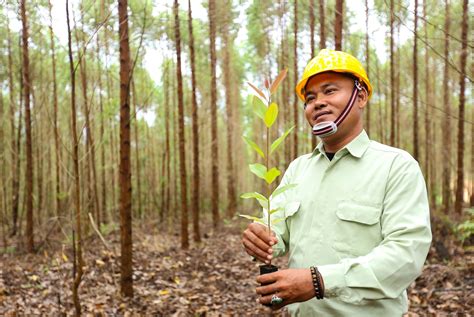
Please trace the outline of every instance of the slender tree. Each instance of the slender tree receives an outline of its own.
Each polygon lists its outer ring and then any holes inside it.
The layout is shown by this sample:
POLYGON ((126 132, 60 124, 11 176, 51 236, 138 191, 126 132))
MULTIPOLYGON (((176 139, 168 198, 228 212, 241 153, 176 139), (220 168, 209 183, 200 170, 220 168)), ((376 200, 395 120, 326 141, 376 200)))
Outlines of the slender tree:
MULTIPOLYGON (((311 58, 312 58, 316 55, 315 50, 315 38, 314 40, 315 32, 315 27, 314 0, 310 0, 310 8, 309 12, 310 16, 310 29, 311 49, 311 58)), ((317 137, 311 134, 311 146, 313 150, 316 146, 317 142, 317 137)), ((281 66, 280 69, 284 69, 281 66)))
MULTIPOLYGON (((11 34, 9 24, 8 14, 7 17, 7 41, 8 63, 9 94, 10 112, 11 149, 11 170, 12 174, 11 183, 12 190, 11 197, 12 201, 11 203, 12 225, 12 236, 16 235, 17 231, 18 218, 20 187, 19 179, 20 169, 20 140, 15 137, 16 132, 15 125, 15 91, 13 75, 14 75, 13 61, 12 44, 11 34)), ((20 114, 18 122, 19 126, 17 132, 19 135, 21 128, 21 104, 20 102, 19 110, 20 114)))
MULTIPOLYGON (((365 8, 366 18, 365 22, 366 26, 365 42, 365 46, 366 52, 365 51, 366 58, 366 69, 367 75, 370 79, 370 58, 369 37, 369 9, 368 0, 365 0, 365 8)), ((368 134, 370 135, 370 114, 371 108, 368 104, 365 108, 366 114, 366 122, 365 126, 368 134)))
MULTIPOLYGON (((298 52, 297 48, 298 44, 298 0, 295 0, 294 7, 294 29, 293 27, 294 33, 294 66, 293 64, 294 70, 294 86, 296 86, 298 79, 298 52)), ((296 94, 293 94, 294 98, 293 108, 295 132, 293 135, 294 137, 292 158, 295 159, 298 155, 298 133, 299 129, 298 122, 298 98, 296 94)))
POLYGON ((445 114, 443 120, 443 132, 442 136, 443 140, 443 153, 442 182, 443 210, 445 214, 449 214, 451 206, 451 193, 450 189, 451 179, 450 170, 451 144, 451 111, 449 91, 448 87, 449 79, 449 52, 450 14, 450 10, 449 0, 445 0, 445 25, 444 30, 445 34, 444 45, 444 54, 445 60, 443 78, 443 96, 444 110, 445 114))
POLYGON ((219 212, 218 208, 219 196, 219 167, 218 160, 219 156, 218 147, 217 122, 217 93, 216 70, 216 46, 215 42, 216 38, 216 4, 215 0, 209 0, 209 17, 210 39, 211 78, 211 151, 212 155, 211 162, 212 179, 211 186, 212 190, 211 199, 211 207, 213 218, 213 224, 214 228, 217 228, 219 224, 219 212))
POLYGON ((178 88, 177 92, 178 96, 178 123, 179 145, 179 156, 180 178, 181 198, 180 196, 181 206, 181 247, 186 250, 189 246, 188 229, 188 217, 187 194, 187 178, 185 156, 186 158, 185 147, 184 114, 183 88, 183 84, 181 68, 181 42, 178 0, 174 0, 175 37, 177 62, 176 67, 177 82, 178 88))
POLYGON ((128 18, 128 0, 118 0, 119 27, 120 67, 120 160, 119 175, 120 197, 121 248, 121 293, 127 297, 133 297, 132 231, 132 190, 131 171, 130 126, 130 94, 131 70, 131 63, 129 41, 128 18))
POLYGON ((26 201, 26 230, 27 248, 28 252, 33 252, 34 250, 33 216, 33 186, 34 178, 33 171, 32 138, 31 116, 30 105, 30 93, 31 85, 29 69, 28 37, 28 26, 25 0, 21 0, 22 39, 23 69, 23 91, 25 103, 25 121, 26 143, 26 185, 25 189, 26 201))
POLYGON ((73 232, 73 242, 74 258, 73 277, 74 279, 72 289, 76 316, 81 316, 81 308, 79 298, 79 287, 82 279, 84 263, 82 253, 82 239, 81 216, 81 191, 79 165, 79 139, 77 133, 77 121, 75 87, 75 73, 73 56, 72 51, 72 46, 71 31, 69 13, 69 1, 66 0, 66 16, 68 32, 68 47, 69 65, 71 85, 71 119, 72 141, 73 148, 72 152, 73 166, 74 188, 75 222, 76 226, 73 232))
POLYGON ((188 23, 189 43, 191 66, 192 101, 192 137, 193 159, 193 166, 192 164, 193 174, 191 188, 191 209, 193 222, 194 242, 201 242, 199 223, 199 216, 200 210, 199 205, 199 189, 200 183, 199 160, 199 129, 198 112, 196 96, 195 59, 194 41, 193 32, 193 24, 191 0, 188 0, 188 23))
POLYGON ((461 215, 462 213, 464 189, 464 136, 465 102, 465 91, 466 63, 468 51, 467 48, 468 10, 468 0, 463 0, 463 12, 461 37, 462 45, 460 67, 461 72, 460 77, 460 91, 459 104, 458 127, 457 162, 457 179, 455 207, 454 210, 457 215, 461 215))
POLYGON ((340 51, 342 50, 343 30, 343 13, 344 1, 342 0, 336 0, 335 7, 335 49, 340 51))
POLYGON ((326 43, 325 24, 325 9, 324 0, 319 0, 319 9, 320 29, 320 42, 319 46, 320 50, 326 48, 326 43))
POLYGON ((53 29, 52 24, 52 5, 50 0, 49 0, 48 4, 50 23, 49 27, 50 33, 50 45, 52 68, 53 90, 53 121, 55 153, 55 189, 56 193, 55 195, 56 211, 55 213, 59 218, 61 210, 61 198, 60 200, 61 186, 60 161, 61 161, 60 146, 60 140, 58 124, 58 94, 57 89, 56 66, 56 61, 55 42, 53 29))
MULTIPOLYGON (((222 26, 222 37, 224 46, 223 59, 222 58, 223 66, 223 72, 225 91, 225 101, 227 121, 227 161, 228 165, 227 178, 227 185, 228 205, 226 209, 228 219, 230 219, 234 216, 237 205, 235 189, 234 160, 232 134, 235 129, 232 110, 232 97, 233 89, 231 86, 231 51, 233 48, 233 40, 229 38, 229 25, 231 22, 231 8, 226 6, 225 20, 222 26)), ((231 6, 231 2, 227 1, 226 5, 231 6)))
POLYGON ((391 86, 390 93, 390 107, 391 111, 390 122, 390 145, 394 146, 395 144, 395 85, 395 71, 394 66, 395 62, 394 43, 394 0, 390 0, 390 88, 391 86))
POLYGON ((418 0, 415 0, 414 17, 414 35, 413 58, 413 136, 414 156, 415 160, 420 161, 419 152, 419 144, 418 137, 419 132, 418 123, 418 44, 417 46, 418 38, 417 30, 418 26, 418 0))

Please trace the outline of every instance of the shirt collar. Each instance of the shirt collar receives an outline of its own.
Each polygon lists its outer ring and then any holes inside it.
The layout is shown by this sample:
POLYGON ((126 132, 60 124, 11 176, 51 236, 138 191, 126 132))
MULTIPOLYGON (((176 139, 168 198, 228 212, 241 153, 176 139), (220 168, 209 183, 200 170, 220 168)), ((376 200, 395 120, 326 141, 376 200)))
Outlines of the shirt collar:
MULTIPOLYGON (((369 146, 370 140, 365 130, 361 130, 363 131, 349 143, 337 152, 346 149, 353 156, 359 158, 363 155, 369 146)), ((319 142, 312 154, 310 158, 316 155, 321 153, 325 153, 323 142, 319 142)))

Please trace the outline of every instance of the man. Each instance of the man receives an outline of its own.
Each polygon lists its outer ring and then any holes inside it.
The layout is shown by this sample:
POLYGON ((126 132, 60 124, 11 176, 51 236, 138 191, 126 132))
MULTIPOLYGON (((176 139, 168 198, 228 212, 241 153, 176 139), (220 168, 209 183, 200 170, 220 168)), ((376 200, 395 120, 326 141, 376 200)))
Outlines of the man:
POLYGON ((290 164, 279 186, 294 184, 298 185, 271 200, 272 208, 279 207, 276 218, 287 218, 273 227, 274 235, 269 235, 265 227, 257 223, 250 224, 243 234, 242 242, 247 253, 267 263, 273 258, 289 253, 289 269, 259 276, 256 281, 264 285, 256 288, 260 303, 278 309, 289 304, 289 313, 299 316, 402 316, 408 309, 406 289, 421 272, 431 241, 428 200, 424 180, 417 162, 405 151, 371 141, 363 128, 363 111, 372 93, 372 86, 360 62, 348 53, 324 49, 309 62, 296 89, 297 94, 305 103, 305 116, 313 131, 322 141, 313 152, 299 157, 290 164))

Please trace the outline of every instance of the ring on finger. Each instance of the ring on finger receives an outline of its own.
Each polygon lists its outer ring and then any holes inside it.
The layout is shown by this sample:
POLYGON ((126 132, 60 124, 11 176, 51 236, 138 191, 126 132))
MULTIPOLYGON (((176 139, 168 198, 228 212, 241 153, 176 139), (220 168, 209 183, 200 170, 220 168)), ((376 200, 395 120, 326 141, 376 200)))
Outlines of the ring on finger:
POLYGON ((283 299, 275 294, 273 294, 271 298, 270 304, 273 305, 281 304, 283 301, 283 299))

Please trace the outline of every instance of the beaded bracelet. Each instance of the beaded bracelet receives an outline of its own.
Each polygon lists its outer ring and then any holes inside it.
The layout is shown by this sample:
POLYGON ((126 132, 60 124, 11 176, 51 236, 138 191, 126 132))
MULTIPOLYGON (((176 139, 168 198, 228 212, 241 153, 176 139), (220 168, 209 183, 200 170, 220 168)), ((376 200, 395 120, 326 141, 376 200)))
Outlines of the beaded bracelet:
POLYGON ((324 290, 322 286, 322 278, 320 273, 316 267, 310 267, 312 278, 313 285, 315 292, 316 297, 318 300, 323 299, 324 295, 324 290))

